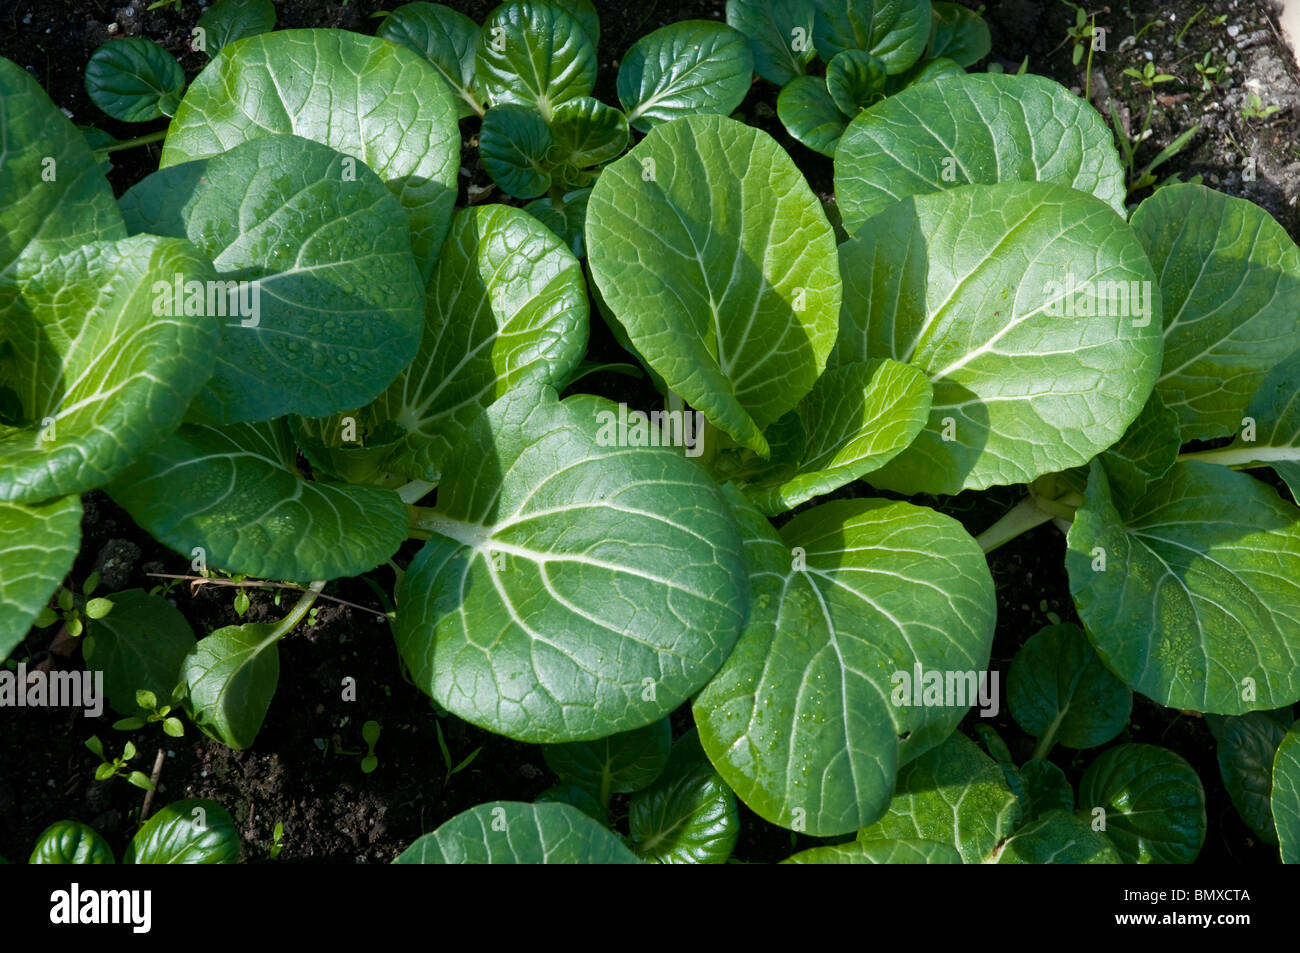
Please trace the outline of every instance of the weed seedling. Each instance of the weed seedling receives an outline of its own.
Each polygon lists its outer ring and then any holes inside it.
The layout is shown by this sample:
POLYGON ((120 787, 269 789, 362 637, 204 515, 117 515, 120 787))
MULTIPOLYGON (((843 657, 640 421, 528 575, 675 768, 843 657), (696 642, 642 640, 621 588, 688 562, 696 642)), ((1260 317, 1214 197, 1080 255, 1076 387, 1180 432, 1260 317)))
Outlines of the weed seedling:
POLYGON ((135 745, 128 741, 124 747, 123 754, 110 761, 104 754, 102 742, 97 736, 93 736, 85 742, 85 746, 101 760, 101 764, 95 769, 94 776, 97 781, 105 781, 117 776, 124 777, 130 784, 147 791, 154 791, 154 786, 143 772, 136 770, 128 770, 128 762, 134 758, 136 753, 135 745))

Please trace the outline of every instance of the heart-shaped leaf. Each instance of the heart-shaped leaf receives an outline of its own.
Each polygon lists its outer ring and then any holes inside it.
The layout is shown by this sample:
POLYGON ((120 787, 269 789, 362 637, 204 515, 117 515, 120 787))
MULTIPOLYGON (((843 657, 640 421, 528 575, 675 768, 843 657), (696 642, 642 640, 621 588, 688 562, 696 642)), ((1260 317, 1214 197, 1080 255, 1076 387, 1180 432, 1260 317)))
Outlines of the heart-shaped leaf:
POLYGON ((1079 814, 1090 821, 1096 817, 1104 820, 1104 831, 1124 863, 1191 863, 1200 851, 1206 832, 1205 792, 1193 768, 1181 757, 1168 749, 1146 744, 1124 744, 1105 751, 1087 768, 1079 788, 1079 814))
POLYGON ((85 88, 92 102, 107 114, 120 121, 141 122, 175 114, 185 88, 185 74, 175 57, 156 43, 142 37, 125 37, 107 42, 95 50, 85 68, 85 88))
POLYGON ((687 20, 663 27, 639 39, 626 54, 620 64, 617 81, 618 96, 632 128, 645 132, 657 124, 686 116, 713 113, 727 116, 740 105, 748 91, 754 67, 753 57, 743 35, 726 25, 706 20, 687 20))

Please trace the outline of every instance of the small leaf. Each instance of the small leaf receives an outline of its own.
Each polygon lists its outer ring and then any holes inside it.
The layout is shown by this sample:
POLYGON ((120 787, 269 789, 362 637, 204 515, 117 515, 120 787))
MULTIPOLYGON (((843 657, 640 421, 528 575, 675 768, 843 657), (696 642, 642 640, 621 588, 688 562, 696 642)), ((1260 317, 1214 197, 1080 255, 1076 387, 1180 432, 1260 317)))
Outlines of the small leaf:
POLYGON ((828 157, 834 157, 838 143, 848 124, 849 120, 832 99, 823 79, 811 76, 801 76, 795 78, 783 88, 778 96, 777 105, 778 116, 789 133, 807 147, 828 157))
POLYGON ((157 811, 137 832, 123 856, 123 864, 232 864, 239 862, 240 840, 233 820, 225 809, 212 800, 192 798, 171 803, 157 811))
POLYGON ((132 771, 127 777, 128 782, 141 789, 152 791, 156 789, 147 775, 140 771, 132 771))
POLYGON ((137 706, 145 710, 150 711, 156 710, 158 706, 156 694, 152 691, 143 689, 135 691, 135 699, 137 706))
POLYGON ((483 167, 502 189, 518 198, 534 198, 544 194, 550 186, 552 167, 548 160, 554 148, 554 138, 545 120, 535 109, 528 106, 508 103, 490 108, 484 118, 479 137, 480 157, 483 167))
POLYGON ((57 601, 59 608, 65 612, 72 610, 74 605, 74 595, 71 590, 65 587, 60 589, 58 594, 57 601))
POLYGON ((70 618, 66 618, 65 624, 69 635, 75 638, 81 636, 84 630, 84 624, 81 618, 76 615, 70 618))
POLYGON ((116 119, 129 122, 142 122, 174 114, 180 102, 186 83, 184 72, 174 56, 155 43, 140 36, 108 41, 96 49, 85 69, 85 86, 91 101, 106 113, 116 119))
POLYGON ((127 740, 124 747, 122 758, 123 761, 130 761, 136 754, 136 749, 133 743, 127 740))
POLYGON ((991 41, 989 27, 979 13, 953 2, 933 2, 930 38, 926 55, 931 60, 942 57, 955 61, 963 67, 970 67, 990 53, 991 41))
POLYGON ((745 35, 753 56, 755 71, 766 80, 783 87, 806 72, 808 63, 815 57, 813 34, 815 14, 812 0, 727 0, 726 17, 728 25, 745 35))
POLYGON ((815 0, 816 12, 814 39, 819 55, 826 61, 845 49, 859 49, 875 55, 884 61, 890 74, 901 72, 913 64, 924 52, 929 39, 931 24, 930 0, 815 0))
POLYGON ((97 736, 93 736, 84 742, 85 746, 91 751, 99 757, 103 759, 103 748, 102 743, 97 736))
POLYGON ((861 50, 847 50, 835 55, 827 65, 826 84, 830 96, 842 113, 851 118, 884 96, 887 75, 883 61, 861 50))
POLYGON ((675 742, 664 771, 652 786, 636 794, 629 803, 629 832, 633 847, 640 856, 656 863, 695 864, 723 864, 730 856, 738 837, 740 824, 735 795, 715 770, 701 749, 697 731, 691 730, 675 742))
POLYGON ((29 859, 29 864, 58 864, 97 865, 114 864, 113 850, 100 834, 86 824, 70 820, 55 822, 44 830, 37 839, 29 859))
POLYGON ((371 720, 365 722, 362 727, 362 736, 364 740, 368 745, 373 746, 377 744, 381 731, 381 727, 378 722, 371 720))
POLYGON ((620 111, 589 96, 568 101, 556 107, 550 125, 554 144, 549 159, 553 164, 570 163, 580 168, 585 168, 609 161, 617 157, 627 148, 629 137, 627 117, 620 111))
POLYGON ((1025 817, 1031 820, 1055 810, 1073 811, 1075 807, 1074 792, 1062 769, 1052 762, 1040 759, 1031 759, 1019 767, 1026 802, 1025 817))
POLYGON ((116 766, 110 763, 101 763, 95 770, 94 775, 96 780, 103 781, 113 777, 116 772, 116 766))
POLYGON ((378 763, 378 758, 373 755, 368 755, 362 758, 361 767, 362 774, 368 774, 372 773, 377 769, 378 763))
POLYGON ((670 721, 665 717, 643 728, 617 734, 596 741, 546 745, 542 747, 543 756, 548 766, 564 781, 585 787, 606 804, 611 794, 635 792, 647 787, 661 774, 669 760, 672 743, 670 721))
POLYGON ((1096 807, 1104 811, 1105 832, 1125 863, 1191 863, 1199 853, 1206 834, 1205 794, 1197 774, 1183 758, 1168 749, 1146 744, 1125 744, 1106 750, 1088 768, 1079 786, 1079 815, 1092 820, 1096 807))
POLYGON ((53 624, 59 620, 59 615, 47 607, 40 609, 32 623, 33 627, 38 628, 45 628, 53 624))
POLYGON ((198 641, 183 663, 182 675, 188 686, 186 709, 192 721, 207 734, 233 748, 244 749, 252 745, 260 729, 278 683, 279 659, 273 625, 250 623, 220 629, 198 641))
POLYGON ((1271 807, 1271 798, 1275 757, 1292 720, 1290 707, 1271 712, 1249 712, 1240 716, 1206 715, 1206 722, 1217 740, 1217 758, 1222 779, 1235 807, 1244 822, 1267 843, 1277 844, 1278 837, 1271 807))
POLYGON ((178 738, 184 736, 184 727, 182 722, 177 717, 169 717, 164 719, 163 724, 163 730, 169 736, 178 738))
POLYGON ((82 592, 83 596, 89 596, 98 586, 100 579, 100 574, 97 572, 91 572, 84 582, 82 588, 82 592))
POLYGON ((114 604, 110 599, 104 598, 93 598, 86 603, 85 610, 86 616, 91 619, 102 619, 112 611, 114 604))
POLYGON ((250 598, 246 590, 240 589, 237 593, 234 599, 233 607, 237 616, 241 617, 246 613, 250 606, 250 598))
POLYGON ((204 30, 204 50, 209 57, 215 57, 224 46, 246 37, 269 32, 274 29, 276 18, 275 8, 271 0, 218 0, 199 17, 196 26, 204 30))
POLYGON ((129 731, 137 730, 141 728, 145 725, 145 721, 141 718, 133 716, 121 719, 113 723, 112 727, 116 730, 129 731))

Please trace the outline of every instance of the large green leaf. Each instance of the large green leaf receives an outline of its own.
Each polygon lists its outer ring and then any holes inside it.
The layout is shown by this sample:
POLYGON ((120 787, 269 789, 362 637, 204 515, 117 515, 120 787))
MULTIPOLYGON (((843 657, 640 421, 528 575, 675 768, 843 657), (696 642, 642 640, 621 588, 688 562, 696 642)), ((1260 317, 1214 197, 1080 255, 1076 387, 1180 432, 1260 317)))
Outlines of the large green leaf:
POLYGON ((548 122, 556 105, 574 98, 590 96, 594 85, 597 67, 593 41, 577 18, 556 5, 532 0, 515 0, 497 7, 485 20, 479 37, 474 78, 475 90, 481 102, 491 106, 512 103, 536 109, 548 122))
POLYGON ((629 833, 633 848, 640 856, 652 862, 686 864, 721 864, 727 861, 737 841, 740 825, 735 796, 707 759, 700 745, 697 731, 692 730, 674 742, 666 767, 654 785, 633 797, 629 803, 629 833))
POLYGON ((174 56, 156 43, 143 37, 124 37, 107 42, 96 49, 86 65, 84 77, 86 91, 92 102, 107 114, 120 121, 143 122, 174 114, 185 89, 185 74, 174 56))
POLYGON ((702 686, 729 655, 748 611, 748 588, 738 533, 718 492, 704 471, 672 448, 608 446, 598 438, 597 415, 618 413, 609 402, 581 395, 560 404, 551 388, 512 390, 477 420, 454 454, 461 463, 439 487, 438 506, 421 521, 434 535, 411 563, 398 589, 397 642, 415 683, 450 711, 480 726, 525 741, 553 742, 587 740, 646 725, 668 713, 702 686))
POLYGON ((783 864, 961 864, 961 856, 954 847, 934 841, 894 839, 884 840, 861 841, 807 849, 783 860, 783 864))
POLYGON ((994 862, 1001 864, 1117 864, 1121 862, 1119 853, 1106 835, 1094 830, 1089 821, 1062 810, 1050 812, 1022 827, 997 850, 994 862))
POLYGON ((234 822, 227 811, 214 801, 198 798, 189 798, 171 803, 160 809, 141 826, 123 856, 123 864, 232 864, 240 862, 240 839, 234 822))
POLYGON ((860 49, 883 60, 890 74, 899 73, 911 66, 925 51, 930 36, 931 16, 929 0, 814 0, 816 11, 814 38, 818 54, 826 61, 845 49, 860 49))
POLYGON ((0 285, 0 305, 7 345, 0 344, 0 379, 7 378, 24 411, 18 426, 0 425, 0 499, 29 503, 103 486, 177 427, 189 403, 211 374, 216 327, 203 313, 169 314, 159 307, 158 289, 179 282, 212 280, 212 265, 187 241, 148 235, 93 243, 51 259, 33 246, 18 264, 6 309, 5 288, 0 285))
POLYGON ((1293 726, 1279 746, 1273 764, 1273 782, 1270 802, 1279 840, 1282 863, 1300 864, 1300 726, 1293 726))
POLYGON ((1047 626, 1030 638, 1017 653, 1009 669, 1007 687, 1007 703, 1016 722, 1033 737, 1052 739, 1068 747, 1080 749, 1098 746, 1114 738, 1127 723, 1132 704, 1132 692, 1105 668, 1082 630, 1071 624, 1047 626))
POLYGON ((97 831, 82 822, 65 820, 53 823, 38 836, 29 859, 29 864, 55 864, 102 865, 115 863, 111 847, 97 831))
POLYGON ((1125 863, 1191 863, 1200 851, 1206 832, 1205 794, 1197 774, 1183 758, 1166 748, 1145 744, 1125 744, 1107 750, 1091 764, 1081 780, 1079 792, 1079 815, 1090 823, 1104 819, 1104 831, 1125 863))
POLYGON ((278 641, 283 634, 272 624, 248 623, 220 628, 192 645, 181 665, 179 674, 186 685, 185 707, 192 720, 208 735, 235 749, 246 749, 252 745, 263 723, 278 683, 279 671, 278 641))
POLYGON ((778 117, 792 137, 811 149, 824 155, 833 157, 838 143, 849 121, 832 99, 825 82, 821 77, 801 76, 792 80, 781 90, 777 100, 778 117))
POLYGON ((1160 284, 1164 305, 1164 360, 1156 389, 1179 418, 1182 440, 1209 439, 1237 432, 1242 412, 1268 372, 1280 358, 1300 348, 1300 325, 1295 316, 1300 294, 1300 251, 1285 231, 1261 206, 1192 183, 1158 189, 1133 214, 1132 227, 1145 247, 1160 284))
POLYGON ((1224 716, 1208 715, 1206 721, 1216 739, 1218 764, 1223 782, 1241 818, 1265 843, 1278 844, 1278 838, 1270 804, 1275 756, 1292 722, 1291 710, 1287 708, 1276 711, 1249 712, 1240 716, 1224 716))
POLYGON ((727 0, 726 19, 728 24, 746 36, 753 56, 755 71, 765 79, 783 87, 805 73, 808 65, 815 55, 813 36, 815 13, 813 0, 727 0))
POLYGON ((954 520, 913 504, 865 499, 835 501, 801 513, 778 532, 730 486, 727 495, 741 525, 754 594, 750 621, 726 664, 693 703, 702 745, 721 775, 751 809, 773 823, 823 837, 847 833, 875 821, 890 801, 898 765, 941 742, 956 726, 976 697, 941 699, 938 705, 912 705, 910 696, 894 704, 899 672, 911 677, 917 665, 927 671, 982 672, 988 663, 995 612, 994 592, 985 559, 976 544, 954 520))
POLYGON ((901 492, 949 493, 1029 481, 1041 475, 1080 465, 1116 441, 1142 409, 1159 369, 1159 299, 1144 252, 1126 223, 1097 198, 1054 184, 1011 182, 961 187, 896 202, 839 248, 845 304, 832 365, 885 357, 922 367, 935 387, 929 422, 909 448, 871 476, 872 484, 901 492))
POLYGON ((668 763, 672 742, 671 724, 666 717, 647 726, 596 740, 543 746, 543 756, 547 764, 563 781, 576 784, 596 795, 600 803, 608 805, 611 794, 636 792, 654 782, 668 763))
POLYGON ((740 443, 765 456, 768 448, 761 431, 795 406, 821 374, 835 338, 840 302, 840 280, 836 271, 833 232, 818 201, 786 153, 766 133, 721 116, 698 115, 654 128, 642 143, 602 172, 588 202, 587 245, 594 282, 636 350, 676 393, 740 443))
POLYGON ((1241 429, 1232 443, 1224 448, 1198 453, 1195 459, 1239 468, 1261 466, 1272 467, 1288 486, 1294 499, 1300 500, 1300 350, 1277 362, 1261 382, 1245 411, 1241 429))
POLYGON ((1069 531, 1066 561, 1072 595, 1089 636, 1107 666, 1136 690, 1165 706, 1226 714, 1274 708, 1300 699, 1300 573, 1300 510, 1280 499, 1275 491, 1248 476, 1216 466, 1192 461, 1177 463, 1149 494, 1123 514, 1115 504, 1109 482, 1099 464, 1093 464, 1085 498, 1069 531))
POLYGON ((393 861, 397 864, 632 864, 640 861, 618 836, 576 808, 564 803, 527 803, 500 801, 483 804, 457 815, 434 831, 419 838, 393 861))
POLYGON ((0 279, 7 277, 27 243, 41 240, 51 254, 72 250, 92 241, 122 238, 127 235, 107 180, 103 177, 82 133, 51 101, 30 73, 11 61, 0 56, 0 128, 4 129, 5 144, 0 153, 0 279))
POLYGON ((997 849, 1016 826, 1020 813, 1018 801, 1006 784, 1001 769, 964 735, 956 731, 941 745, 929 751, 900 770, 897 788, 886 814, 878 822, 857 832, 859 842, 895 839, 921 839, 943 843, 956 849, 965 863, 983 863, 995 857, 997 849))
POLYGON ((208 566, 273 579, 304 581, 359 575, 390 558, 407 535, 407 518, 402 500, 390 489, 305 480, 297 470, 296 451, 284 421, 255 425, 241 424, 219 429, 188 424, 133 466, 108 492, 151 536, 187 556, 198 546, 208 566))
POLYGON ((436 68, 455 94, 458 113, 462 118, 472 115, 483 115, 485 109, 474 94, 473 83, 480 33, 478 25, 466 15, 442 4, 417 1, 397 7, 384 18, 376 32, 376 36, 396 42, 420 54, 436 68))
POLYGON ((0 660, 4 659, 24 638, 36 616, 47 603, 72 566, 80 547, 82 507, 79 496, 70 495, 39 504, 26 505, 0 501, 0 564, 5 568, 0 580, 0 660))
POLYGON ((747 495, 766 514, 775 515, 822 494, 828 493, 882 466, 908 446, 928 420, 932 391, 924 374, 914 367, 887 360, 854 363, 828 369, 796 409, 774 424, 766 436, 774 448, 772 466, 764 468, 742 486, 747 495))
POLYGON ((1036 75, 974 74, 947 77, 943 82, 919 82, 860 113, 844 133, 835 156, 835 189, 845 228, 853 235, 863 223, 898 199, 940 191, 960 185, 1021 181, 1051 182, 1095 195, 1124 216, 1125 177, 1106 123, 1088 103, 1054 81, 1036 75))
MULTIPOLYGON (((485 407, 511 390, 533 383, 560 385, 583 357, 587 343, 588 303, 582 267, 562 240, 525 212, 499 204, 462 210, 456 217, 427 292, 423 335, 416 359, 373 404, 354 416, 360 435, 372 434, 374 449, 356 450, 339 441, 341 417, 313 424, 335 454, 362 454, 376 458, 376 467, 416 479, 437 479, 453 449, 485 407)), ((511 108, 497 106, 489 115, 511 108)))
MULTIPOLYGON (((368 167, 319 143, 293 135, 268 135, 245 142, 216 157, 164 168, 129 190, 120 202, 129 230, 190 239, 215 265, 223 285, 218 294, 201 290, 216 305, 222 334, 214 376, 191 410, 191 419, 215 424, 269 420, 291 413, 322 416, 372 401, 414 357, 419 339, 423 290, 401 205, 368 167)), ((180 296, 173 295, 172 308, 181 310, 180 296)))
POLYGON ((292 133, 314 140, 365 163, 379 176, 407 210, 413 253, 424 277, 430 274, 446 232, 456 195, 461 143, 453 96, 436 70, 417 53, 390 41, 341 30, 318 29, 277 31, 240 40, 227 46, 192 82, 170 125, 159 165, 164 167, 220 154, 245 141, 271 133, 292 133))
POLYGON ((107 616, 97 620, 84 639, 83 654, 88 667, 104 673, 104 690, 110 706, 121 715, 135 715, 138 710, 136 691, 151 691, 161 704, 167 704, 181 679, 182 662, 195 645, 195 636, 187 621, 177 608, 162 597, 135 589, 114 593, 111 597, 113 608, 107 616))
POLYGON ((686 116, 712 113, 728 115, 740 105, 749 89, 755 62, 743 35, 726 25, 706 20, 686 20, 663 27, 639 39, 625 55, 619 67, 617 86, 619 99, 633 128, 644 132, 655 125, 686 116))

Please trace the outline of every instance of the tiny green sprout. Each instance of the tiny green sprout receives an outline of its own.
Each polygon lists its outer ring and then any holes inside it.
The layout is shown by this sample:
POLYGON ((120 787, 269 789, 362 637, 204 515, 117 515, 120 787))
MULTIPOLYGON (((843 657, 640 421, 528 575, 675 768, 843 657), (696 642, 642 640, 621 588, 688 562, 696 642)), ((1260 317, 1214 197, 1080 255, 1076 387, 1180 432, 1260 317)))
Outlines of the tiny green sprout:
POLYGON ((1126 67, 1123 71, 1124 75, 1137 79, 1147 88, 1152 88, 1158 84, 1174 81, 1176 77, 1170 74, 1157 73, 1153 62, 1147 61, 1140 72, 1132 67, 1126 67))
POLYGON ((237 592, 235 596, 233 606, 237 616, 242 618, 249 608, 250 604, 250 598, 246 590, 241 588, 237 592))
POLYGON ((1202 85, 1202 91, 1206 92, 1210 91, 1215 83, 1221 81, 1229 70, 1226 63, 1212 64, 1212 52, 1208 50, 1200 61, 1193 61, 1193 66, 1201 77, 1202 85))
POLYGON ((162 722, 164 732, 171 737, 183 737, 184 733, 183 723, 171 713, 173 709, 171 705, 159 705, 155 693, 147 690, 138 690, 135 695, 138 707, 145 713, 145 717, 134 716, 121 719, 113 724, 113 729, 128 731, 138 730, 147 724, 162 722))
POLYGON ((149 791, 154 790, 154 786, 143 772, 136 770, 128 770, 127 765, 136 755, 136 747, 129 741, 125 744, 122 755, 110 760, 105 756, 102 742, 96 735, 84 742, 85 746, 101 760, 100 765, 95 769, 94 776, 97 781, 105 781, 120 775, 136 787, 149 791))
POLYGON ((283 839, 284 828, 282 820, 276 822, 273 832, 273 843, 269 849, 268 856, 270 860, 277 860, 283 847, 282 839, 283 839))
POLYGON ((317 624, 317 615, 319 610, 319 606, 313 606, 308 613, 307 626, 312 627, 317 624))
POLYGON ((1240 114, 1243 119, 1263 119, 1275 113, 1280 111, 1280 107, 1274 104, 1264 105, 1260 96, 1257 92, 1250 92, 1246 106, 1241 107, 1240 114))
POLYGON ((362 772, 366 774, 372 773, 378 767, 378 759, 374 752, 381 730, 379 723, 370 719, 362 725, 362 736, 368 747, 366 756, 362 759, 361 768, 362 772))
POLYGON ((468 767, 482 750, 482 745, 475 749, 459 763, 453 766, 451 756, 442 730, 440 721, 435 721, 438 743, 443 757, 446 770, 444 781, 444 786, 449 784, 451 777, 468 767))
POLYGON ((58 610, 47 607, 40 610, 33 622, 33 627, 42 628, 50 626, 61 620, 70 636, 79 637, 86 631, 86 620, 97 620, 107 616, 114 606, 109 598, 89 598, 91 594, 99 584, 100 578, 99 573, 93 571, 82 584, 80 596, 71 589, 62 586, 54 597, 58 610))

